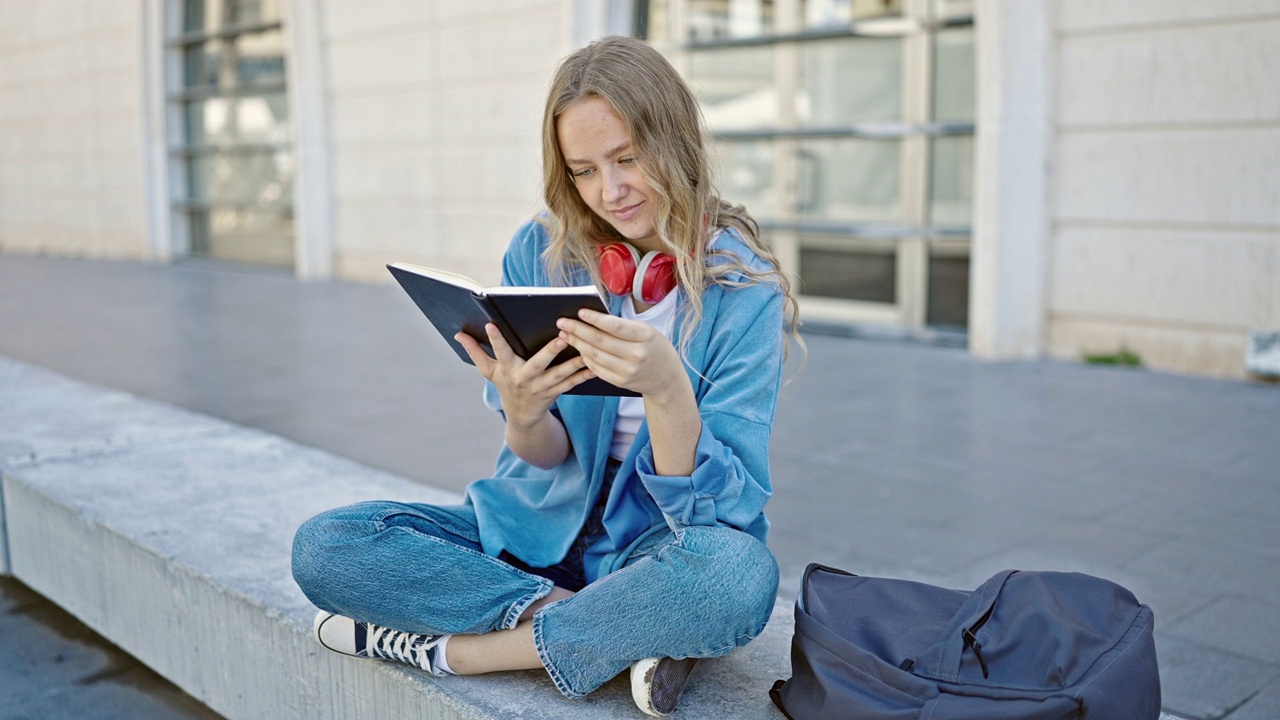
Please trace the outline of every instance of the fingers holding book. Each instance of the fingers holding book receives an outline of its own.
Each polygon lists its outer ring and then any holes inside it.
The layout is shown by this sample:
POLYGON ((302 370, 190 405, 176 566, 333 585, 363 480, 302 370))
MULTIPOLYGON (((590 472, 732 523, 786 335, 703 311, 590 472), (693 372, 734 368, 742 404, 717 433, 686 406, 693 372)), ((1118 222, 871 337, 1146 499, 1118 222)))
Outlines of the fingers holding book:
POLYGON ((687 379, 677 351, 665 336, 644 322, 584 309, 578 312, 578 319, 564 318, 556 323, 561 332, 559 339, 577 349, 590 369, 609 383, 655 398, 680 389, 687 379))
POLYGON ((482 376, 498 388, 508 418, 534 417, 547 410, 559 395, 595 376, 579 355, 555 365, 550 365, 556 356, 568 346, 563 340, 554 339, 526 361, 518 356, 495 325, 491 323, 484 327, 493 351, 492 357, 477 341, 464 333, 459 333, 454 337, 463 347, 482 376))

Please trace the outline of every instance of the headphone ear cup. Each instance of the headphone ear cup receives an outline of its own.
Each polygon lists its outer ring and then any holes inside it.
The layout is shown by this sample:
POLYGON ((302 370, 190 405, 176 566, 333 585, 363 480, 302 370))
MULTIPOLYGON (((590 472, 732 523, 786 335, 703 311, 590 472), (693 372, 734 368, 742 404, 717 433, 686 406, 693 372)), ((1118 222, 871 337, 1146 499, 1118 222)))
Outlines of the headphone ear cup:
POLYGON ((613 243, 599 247, 600 259, 600 274, 602 283, 609 292, 616 295, 628 295, 632 293, 634 278, 638 275, 637 267, 641 259, 638 251, 630 245, 625 243, 613 243))
POLYGON ((675 258, 670 255, 656 251, 649 251, 641 260, 636 271, 631 290, 633 297, 646 304, 656 304, 666 297, 678 284, 675 269, 675 258))

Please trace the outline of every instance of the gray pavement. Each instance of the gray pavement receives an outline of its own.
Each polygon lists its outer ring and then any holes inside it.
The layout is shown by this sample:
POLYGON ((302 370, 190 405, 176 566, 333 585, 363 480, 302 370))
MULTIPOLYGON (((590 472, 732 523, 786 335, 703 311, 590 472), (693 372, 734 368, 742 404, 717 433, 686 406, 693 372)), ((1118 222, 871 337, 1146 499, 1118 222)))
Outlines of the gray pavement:
POLYGON ((12 578, 0 578, 0 687, 0 718, 7 720, 139 720, 147 718, 180 718, 186 720, 216 720, 220 717, 131 657, 93 633, 90 629, 12 578))
MULTIPOLYGON (((809 335, 810 361, 783 390, 773 445, 772 546, 781 563, 784 596, 794 596, 805 563, 822 562, 861 574, 905 577, 967 589, 1005 567, 1086 571, 1124 583, 1154 608, 1166 710, 1187 718, 1273 719, 1280 713, 1280 387, 1055 362, 989 363, 955 349, 809 335)), ((397 287, 333 282, 299 282, 282 273, 198 261, 164 266, 0 255, 0 355, 253 426, 430 484, 456 490, 487 472, 502 430, 499 419, 479 404, 479 378, 456 358, 397 287)), ((9 682, 12 664, 0 654, 0 687, 9 682)))

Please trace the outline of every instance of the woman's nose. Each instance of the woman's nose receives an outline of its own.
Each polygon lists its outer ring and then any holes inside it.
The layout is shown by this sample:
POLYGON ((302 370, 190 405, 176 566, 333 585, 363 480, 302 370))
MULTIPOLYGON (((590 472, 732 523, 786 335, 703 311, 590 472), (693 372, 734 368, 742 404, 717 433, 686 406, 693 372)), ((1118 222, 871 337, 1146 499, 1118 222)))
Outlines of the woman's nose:
POLYGON ((624 179, 621 174, 615 171, 603 173, 604 178, 603 200, 607 203, 613 203, 620 200, 626 196, 628 188, 624 179))

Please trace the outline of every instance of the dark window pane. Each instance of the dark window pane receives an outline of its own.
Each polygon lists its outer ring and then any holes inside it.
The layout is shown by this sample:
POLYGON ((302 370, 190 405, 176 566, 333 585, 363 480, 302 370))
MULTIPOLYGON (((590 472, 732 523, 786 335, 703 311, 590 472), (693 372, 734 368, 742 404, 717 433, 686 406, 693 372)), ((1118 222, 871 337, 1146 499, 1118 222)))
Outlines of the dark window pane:
POLYGON ((881 252, 848 251, 822 248, 802 247, 800 254, 800 272, 802 291, 805 295, 892 304, 896 302, 896 255, 893 251, 881 252))
POLYGON ((969 258, 965 256, 943 256, 935 255, 930 257, 928 265, 928 297, 926 323, 933 326, 943 326, 967 328, 968 322, 969 276, 969 258))
POLYGON ((193 210, 187 213, 192 254, 199 255, 209 255, 209 213, 205 211, 193 210))

